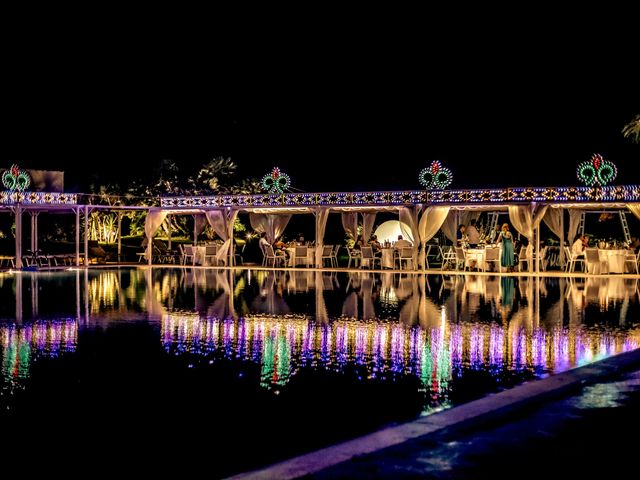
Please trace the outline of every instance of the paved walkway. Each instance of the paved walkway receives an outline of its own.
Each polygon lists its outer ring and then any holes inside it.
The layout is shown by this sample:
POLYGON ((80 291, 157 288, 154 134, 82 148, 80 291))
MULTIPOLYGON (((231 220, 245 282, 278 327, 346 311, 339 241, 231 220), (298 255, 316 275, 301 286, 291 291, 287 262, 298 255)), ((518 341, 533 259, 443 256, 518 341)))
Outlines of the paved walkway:
POLYGON ((350 478, 393 478, 460 479, 577 478, 635 478, 638 474, 638 460, 637 429, 640 425, 640 370, 616 380, 600 382, 586 387, 578 394, 531 411, 525 411, 507 423, 500 422, 477 429, 452 428, 328 468, 310 477, 321 479, 350 478))
POLYGON ((616 478, 626 472, 635 470, 636 443, 634 439, 640 420, 640 350, 634 350, 599 362, 533 382, 448 410, 299 457, 260 470, 239 475, 235 478, 433 478, 437 479, 518 478, 540 478, 567 475, 571 478, 616 478))

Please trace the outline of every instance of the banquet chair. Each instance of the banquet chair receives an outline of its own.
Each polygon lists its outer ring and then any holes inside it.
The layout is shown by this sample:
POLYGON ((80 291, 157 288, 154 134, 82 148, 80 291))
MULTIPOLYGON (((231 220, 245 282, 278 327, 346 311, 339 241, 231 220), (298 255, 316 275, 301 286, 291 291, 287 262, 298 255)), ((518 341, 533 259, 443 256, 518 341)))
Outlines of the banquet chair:
POLYGON ((630 263, 630 271, 635 271, 636 274, 640 273, 638 267, 638 259, 640 255, 640 251, 637 256, 633 250, 629 250, 626 252, 625 259, 625 271, 628 263, 629 265, 630 263))
POLYGON ((583 266, 583 270, 586 270, 585 255, 576 255, 574 256, 571 250, 568 246, 565 246, 565 256, 567 260, 566 269, 567 272, 575 272, 575 267, 577 262, 581 262, 582 266, 583 266))
POLYGON ((325 261, 326 260, 330 261, 329 262, 329 266, 333 268, 333 245, 323 245, 323 247, 321 261, 322 266, 324 267, 325 261))
POLYGON ((501 272, 502 270, 500 256, 500 248, 497 247, 493 248, 487 247, 489 248, 485 248, 485 257, 483 267, 483 271, 486 271, 490 263, 496 265, 491 271, 501 272))
POLYGON ((368 246, 362 246, 361 249, 361 266, 364 267, 366 263, 370 269, 374 268, 377 261, 379 269, 381 266, 381 261, 380 257, 374 256, 372 247, 368 246))
POLYGON ((403 260, 408 269, 410 262, 412 269, 415 269, 415 265, 413 255, 413 247, 402 247, 398 256, 399 268, 402 270, 403 260))
POLYGON ((276 254, 274 251, 273 246, 269 245, 263 245, 263 252, 264 256, 262 266, 269 266, 270 262, 273 268, 280 264, 284 265, 286 261, 286 257, 283 253, 281 254, 276 254))
POLYGON ((294 267, 302 263, 309 267, 310 265, 308 254, 308 247, 304 246, 296 246, 295 249, 294 260, 293 265, 294 267))
POLYGON ((357 267, 361 260, 361 251, 348 248, 347 249, 348 255, 349 257, 348 264, 347 268, 351 268, 351 263, 353 259, 354 264, 354 267, 357 267))

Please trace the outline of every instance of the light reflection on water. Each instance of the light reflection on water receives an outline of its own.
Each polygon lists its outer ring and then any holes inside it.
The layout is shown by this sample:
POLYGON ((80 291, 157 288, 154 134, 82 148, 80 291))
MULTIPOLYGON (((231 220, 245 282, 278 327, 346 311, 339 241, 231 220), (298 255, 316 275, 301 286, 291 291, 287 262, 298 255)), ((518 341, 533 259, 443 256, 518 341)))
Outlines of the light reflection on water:
POLYGON ((357 381, 393 382, 406 376, 419 379, 423 411, 448 405, 456 388, 463 389, 466 376, 473 371, 482 371, 499 380, 506 375, 521 375, 520 380, 561 371, 638 347, 640 336, 636 320, 639 312, 637 281, 617 277, 578 279, 411 275, 392 273, 328 273, 308 271, 219 271, 208 269, 141 269, 2 275, 0 286, 3 302, 0 334, 3 390, 29 377, 30 364, 41 356, 51 357, 75 351, 78 331, 100 328, 116 328, 124 322, 143 319, 160 325, 160 343, 170 356, 188 355, 213 364, 221 359, 237 362, 240 375, 250 362, 260 367, 259 386, 279 394, 301 370, 321 370, 337 376, 355 371, 357 381), (70 302, 56 302, 60 295, 67 296, 70 302))

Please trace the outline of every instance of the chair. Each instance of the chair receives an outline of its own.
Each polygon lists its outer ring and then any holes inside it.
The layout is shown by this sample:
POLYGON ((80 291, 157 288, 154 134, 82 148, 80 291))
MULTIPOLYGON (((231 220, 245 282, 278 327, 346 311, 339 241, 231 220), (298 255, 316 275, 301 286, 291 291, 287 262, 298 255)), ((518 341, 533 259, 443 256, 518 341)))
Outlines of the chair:
POLYGON ((585 252, 586 272, 593 274, 597 274, 601 273, 600 265, 600 261, 598 251, 596 248, 585 248, 585 252))
POLYGON ((462 266, 463 270, 466 268, 466 257, 464 249, 462 247, 458 247, 456 246, 454 252, 455 250, 455 259, 456 263, 455 265, 455 269, 458 270, 460 265, 462 266))
POLYGON ((376 262, 378 263, 378 267, 381 268, 381 261, 380 257, 374 256, 372 247, 368 246, 362 246, 361 249, 361 265, 363 268, 366 262, 367 266, 371 269, 375 267, 376 262))
POLYGON ((209 262, 213 261, 214 266, 218 264, 217 251, 217 245, 205 245, 205 249, 203 261, 203 265, 209 265, 213 264, 209 262))
POLYGON ((354 267, 357 267, 361 259, 361 254, 360 250, 347 248, 349 259, 347 268, 351 268, 351 263, 353 259, 354 262, 354 267))
POLYGON ((236 244, 237 243, 233 242, 231 243, 232 253, 231 257, 233 260, 233 265, 238 265, 238 259, 240 266, 244 264, 242 253, 244 253, 244 250, 246 246, 246 242, 243 246, 239 253, 236 244))
POLYGON ((445 252, 442 248, 443 247, 439 247, 442 260, 441 266, 441 270, 444 270, 446 266, 452 263, 455 265, 457 270, 457 259, 455 251, 450 245, 445 252))
POLYGON ((548 264, 548 260, 547 256, 548 248, 549 247, 545 246, 540 250, 539 255, 534 254, 534 259, 535 259, 540 262, 539 265, 539 269, 542 271, 546 271, 547 266, 548 264))
POLYGON ((525 271, 523 263, 527 263, 527 271, 531 264, 532 248, 530 253, 529 250, 529 246, 525 247, 524 245, 520 247, 520 251, 518 255, 518 271, 525 271))
POLYGON ((96 263, 106 263, 108 256, 107 252, 98 244, 98 241, 92 240, 88 240, 88 255, 89 259, 95 259, 96 263))
POLYGON ((338 252, 340 248, 340 245, 336 244, 335 246, 334 244, 334 248, 331 255, 332 265, 332 266, 336 268, 339 266, 338 263, 338 252))
POLYGON ((194 249, 193 245, 181 245, 178 247, 182 249, 182 254, 181 261, 182 265, 186 265, 188 261, 192 266, 195 262, 194 249))
POLYGON ((285 264, 286 258, 284 254, 276 255, 271 245, 264 245, 263 250, 264 257, 263 258, 263 266, 268 266, 269 262, 271 262, 272 267, 276 267, 276 265, 285 264))
POLYGON ((483 271, 486 271, 490 264, 496 264, 492 271, 502 272, 501 262, 500 255, 500 248, 496 247, 492 248, 488 246, 485 250, 485 256, 484 260, 483 271))
POLYGON ((323 245, 322 255, 321 259, 322 263, 322 266, 324 266, 324 260, 328 260, 331 267, 333 267, 333 245, 323 245))
POLYGON ((413 255, 413 247, 402 247, 398 256, 399 268, 402 269, 403 260, 408 269, 409 267, 409 262, 411 263, 411 267, 415 270, 415 265, 413 255))
POLYGON ((568 246, 565 246, 565 255, 567 259, 566 272, 574 272, 575 268, 576 262, 581 262, 584 270, 586 270, 585 255, 576 255, 574 256, 571 250, 568 246))
POLYGON ((293 265, 294 267, 301 263, 305 264, 308 268, 311 265, 309 261, 308 254, 308 246, 296 246, 295 249, 294 260, 293 265))
MULTIPOLYGON (((626 271, 626 266, 629 262, 631 265, 631 270, 635 270, 636 274, 640 273, 638 267, 638 257, 634 252, 633 250, 629 250, 626 252, 625 259, 625 269, 626 271)), ((637 255, 640 255, 640 251, 639 254, 637 255)))

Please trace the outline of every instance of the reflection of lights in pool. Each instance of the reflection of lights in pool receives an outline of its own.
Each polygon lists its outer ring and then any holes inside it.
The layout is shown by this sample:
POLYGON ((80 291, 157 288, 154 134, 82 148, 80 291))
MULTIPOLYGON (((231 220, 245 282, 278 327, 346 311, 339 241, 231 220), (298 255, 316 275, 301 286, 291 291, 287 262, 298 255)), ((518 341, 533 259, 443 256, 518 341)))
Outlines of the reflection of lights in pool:
POLYGON ((573 330, 560 327, 530 329, 493 323, 448 323, 443 309, 440 324, 435 328, 423 328, 391 322, 361 321, 350 319, 338 319, 329 324, 315 323, 302 316, 252 316, 236 320, 230 319, 203 318, 196 315, 167 315, 163 318, 162 339, 167 352, 206 354, 217 351, 226 358, 241 358, 261 364, 261 385, 269 389, 284 385, 302 368, 322 369, 348 373, 354 364, 367 369, 362 378, 393 378, 397 375, 413 374, 419 377, 429 392, 444 401, 453 371, 459 372, 462 368, 487 369, 495 376, 508 369, 558 371, 638 347, 638 338, 624 334, 577 328, 573 330))

